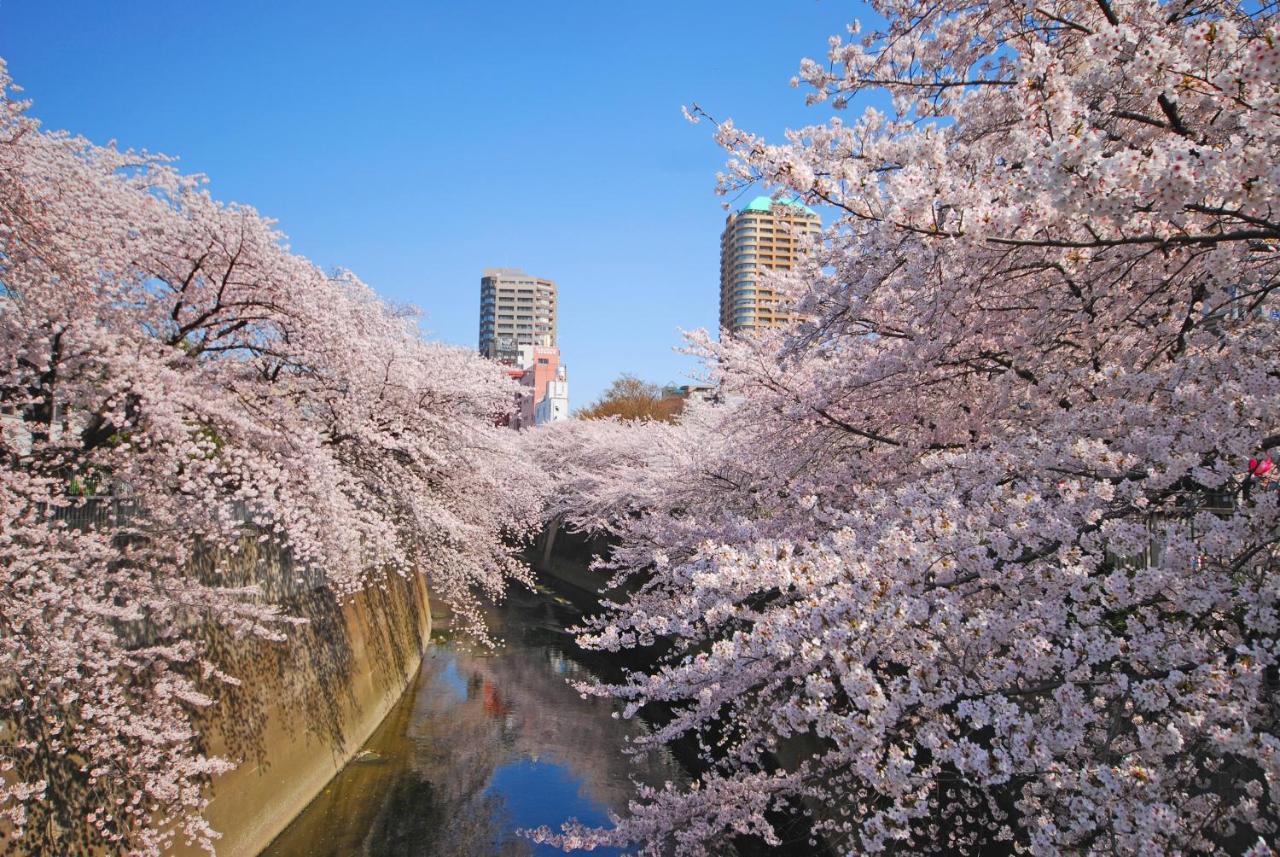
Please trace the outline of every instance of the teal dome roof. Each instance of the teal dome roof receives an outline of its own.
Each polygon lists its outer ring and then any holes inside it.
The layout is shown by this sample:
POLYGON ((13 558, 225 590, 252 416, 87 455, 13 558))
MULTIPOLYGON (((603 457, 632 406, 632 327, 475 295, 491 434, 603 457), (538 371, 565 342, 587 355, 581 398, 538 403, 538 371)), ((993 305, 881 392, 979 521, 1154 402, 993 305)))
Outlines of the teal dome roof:
POLYGON ((778 200, 776 201, 770 196, 761 195, 756 197, 738 211, 743 212, 753 211, 766 212, 770 211, 773 205, 786 205, 793 208, 797 208, 810 215, 817 216, 815 212, 807 206, 800 203, 795 199, 788 201, 778 200))

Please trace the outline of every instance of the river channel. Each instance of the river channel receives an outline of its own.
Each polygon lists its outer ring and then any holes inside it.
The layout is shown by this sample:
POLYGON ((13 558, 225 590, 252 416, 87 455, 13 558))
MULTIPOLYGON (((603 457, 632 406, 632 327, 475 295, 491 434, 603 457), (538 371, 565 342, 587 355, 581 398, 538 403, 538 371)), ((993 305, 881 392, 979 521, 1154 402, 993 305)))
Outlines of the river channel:
MULTIPOLYGON (((548 590, 529 592, 515 586, 505 603, 491 612, 490 626, 503 643, 495 652, 451 636, 445 617, 439 622, 415 682, 354 759, 263 853, 263 857, 479 857, 563 854, 558 849, 531 843, 517 831, 544 825, 556 828, 571 818, 594 825, 608 825, 608 812, 622 810, 634 790, 633 778, 653 786, 682 778, 678 766, 668 754, 653 755, 636 765, 622 752, 645 727, 640 721, 614 718, 615 707, 600 699, 584 699, 568 682, 593 677, 593 668, 566 631, 582 616, 572 603, 548 590)), ((625 854, 617 849, 598 849, 593 855, 625 854)))

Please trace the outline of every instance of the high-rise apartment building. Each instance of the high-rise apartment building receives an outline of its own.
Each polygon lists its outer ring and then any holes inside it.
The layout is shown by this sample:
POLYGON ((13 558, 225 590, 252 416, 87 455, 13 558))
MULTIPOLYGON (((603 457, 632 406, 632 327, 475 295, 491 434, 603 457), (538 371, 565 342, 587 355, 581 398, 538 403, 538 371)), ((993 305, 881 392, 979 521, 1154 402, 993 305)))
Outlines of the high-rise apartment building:
POLYGON ((502 363, 517 364, 521 346, 552 347, 556 345, 557 327, 557 290, 554 281, 529 275, 518 269, 510 268, 485 269, 481 279, 479 350, 482 355, 502 363))
POLYGON ((767 196, 758 196, 744 207, 729 214, 721 241, 720 325, 722 330, 731 334, 786 324, 794 318, 774 291, 761 283, 761 275, 768 270, 789 270, 799 261, 801 236, 821 230, 821 219, 812 209, 796 202, 778 202, 767 196))

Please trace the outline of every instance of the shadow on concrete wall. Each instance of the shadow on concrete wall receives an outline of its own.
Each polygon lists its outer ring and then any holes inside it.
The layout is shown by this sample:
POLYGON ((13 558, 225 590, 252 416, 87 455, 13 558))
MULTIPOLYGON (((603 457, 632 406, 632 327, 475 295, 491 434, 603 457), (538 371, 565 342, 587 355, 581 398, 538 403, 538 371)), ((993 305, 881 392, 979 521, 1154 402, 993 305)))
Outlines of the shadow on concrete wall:
MULTIPOLYGON (((288 630, 286 642, 239 639, 221 627, 205 630, 211 660, 241 683, 221 690, 216 705, 204 713, 200 726, 206 752, 238 762, 238 768, 213 780, 207 818, 224 835, 217 845, 220 857, 257 854, 309 802, 371 734, 416 674, 431 628, 428 594, 422 578, 406 579, 391 572, 344 600, 324 585, 322 574, 298 569, 286 553, 271 546, 252 543, 217 578, 222 585, 257 584, 266 601, 279 605, 284 613, 307 621, 288 630)), ((197 564, 199 574, 210 576, 217 557, 206 557, 197 564)))

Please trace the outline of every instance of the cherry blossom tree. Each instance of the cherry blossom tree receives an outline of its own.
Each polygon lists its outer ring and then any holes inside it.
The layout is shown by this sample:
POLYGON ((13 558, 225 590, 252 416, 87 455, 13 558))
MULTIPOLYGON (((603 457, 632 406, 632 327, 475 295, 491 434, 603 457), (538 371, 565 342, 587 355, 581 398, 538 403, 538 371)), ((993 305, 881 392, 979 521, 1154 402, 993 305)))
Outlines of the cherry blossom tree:
POLYGON ((475 355, 421 341, 412 314, 388 306, 350 274, 329 275, 287 249, 272 224, 247 207, 222 204, 160 157, 94 145, 80 138, 42 130, 25 112, 0 64, 0 512, 0 829, 27 853, 161 853, 180 840, 211 848, 216 834, 201 817, 209 778, 235 762, 207 756, 194 723, 226 683, 234 683, 205 644, 211 628, 245 639, 284 641, 292 621, 260 589, 231 582, 237 555, 250 540, 267 541, 290 557, 292 568, 348 596, 393 574, 427 574, 432 590, 478 627, 477 595, 500 593, 508 579, 526 577, 506 546, 536 522, 541 482, 494 423, 509 410, 515 390, 502 373, 475 355))
POLYGON ((653 649, 656 666, 615 685, 584 685, 583 690, 625 700, 628 716, 659 702, 675 712, 651 740, 696 737, 710 767, 691 787, 648 791, 611 830, 540 831, 539 838, 570 846, 641 841, 647 854, 707 854, 728 834, 776 843, 779 815, 812 814, 814 832, 841 853, 984 853, 997 847, 1043 853, 1271 853, 1280 808, 1280 728, 1277 723, 1280 509, 1269 462, 1280 443, 1280 328, 1274 314, 1280 257, 1280 39, 1274 4, 1056 0, 1048 3, 881 0, 882 30, 831 39, 827 63, 804 62, 798 81, 837 116, 772 145, 723 121, 715 132, 732 157, 723 190, 758 181, 837 215, 805 268, 777 278, 803 320, 788 330, 693 345, 708 357, 730 404, 692 410, 679 427, 586 424, 558 427, 538 437, 546 455, 566 461, 555 509, 580 527, 608 527, 619 544, 609 562, 632 591, 583 631, 584 646, 653 649), (844 122, 838 112, 870 90, 888 90, 893 108, 844 122))

